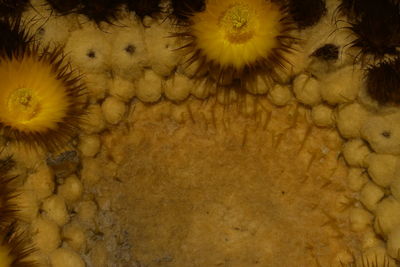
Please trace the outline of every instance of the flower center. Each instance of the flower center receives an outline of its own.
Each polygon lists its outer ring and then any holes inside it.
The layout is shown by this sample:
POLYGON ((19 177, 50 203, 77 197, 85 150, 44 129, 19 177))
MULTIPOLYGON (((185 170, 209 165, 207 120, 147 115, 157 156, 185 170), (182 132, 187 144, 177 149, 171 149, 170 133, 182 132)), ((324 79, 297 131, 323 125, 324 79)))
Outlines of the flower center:
POLYGON ((15 114, 15 119, 20 122, 24 122, 29 121, 35 117, 38 114, 40 107, 38 100, 34 95, 33 90, 28 88, 20 88, 12 92, 8 100, 8 109, 10 113, 15 114))
POLYGON ((234 44, 241 44, 246 42, 253 37, 253 31, 251 28, 251 11, 248 5, 243 3, 238 3, 233 5, 228 9, 223 14, 220 19, 220 25, 225 32, 226 39, 230 42, 234 44))

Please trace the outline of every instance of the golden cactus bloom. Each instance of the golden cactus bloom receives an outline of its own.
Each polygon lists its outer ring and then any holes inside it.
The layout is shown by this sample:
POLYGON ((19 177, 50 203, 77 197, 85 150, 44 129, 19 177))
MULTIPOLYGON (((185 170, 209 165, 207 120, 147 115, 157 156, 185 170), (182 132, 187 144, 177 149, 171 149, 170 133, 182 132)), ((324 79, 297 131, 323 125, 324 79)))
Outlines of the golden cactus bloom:
POLYGON ((282 29, 280 23, 281 15, 279 7, 271 2, 263 0, 252 0, 240 1, 234 0, 222 1, 212 0, 207 2, 207 8, 205 12, 200 12, 193 17, 192 33, 196 38, 197 47, 207 56, 209 60, 218 63, 222 68, 232 66, 239 70, 247 65, 256 63, 258 59, 262 58, 271 53, 272 49, 278 47, 278 42, 276 38, 282 29))
POLYGON ((61 50, 38 52, 38 48, 20 53, 16 53, 10 57, 4 57, 0 59, 0 125, 5 136, 18 141, 45 146, 49 149, 53 149, 68 141, 72 134, 77 130, 80 117, 83 113, 83 106, 81 94, 83 88, 78 78, 74 77, 68 65, 64 64, 60 56, 61 50))
POLYGON ((291 44, 295 38, 291 37, 289 32, 293 29, 293 25, 284 7, 271 0, 206 0, 205 11, 194 13, 189 19, 189 24, 186 31, 177 35, 190 40, 181 48, 187 51, 189 65, 196 61, 200 63, 199 71, 206 68, 215 79, 217 83, 225 83, 226 80, 231 81, 239 80, 241 88, 250 82, 248 79, 262 73, 268 76, 267 80, 274 76, 276 67, 282 67, 286 60, 284 55, 291 50, 291 44))

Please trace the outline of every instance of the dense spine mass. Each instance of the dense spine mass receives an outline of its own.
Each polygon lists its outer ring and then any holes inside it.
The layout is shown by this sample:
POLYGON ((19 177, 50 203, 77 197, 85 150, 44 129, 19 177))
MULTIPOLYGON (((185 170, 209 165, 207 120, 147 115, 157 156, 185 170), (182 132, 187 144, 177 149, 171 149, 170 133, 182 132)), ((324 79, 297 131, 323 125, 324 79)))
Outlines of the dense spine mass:
POLYGON ((399 80, 400 68, 399 50, 400 44, 400 1, 396 0, 341 0, 337 13, 347 17, 348 24, 345 28, 353 32, 354 40, 348 45, 356 50, 355 62, 360 60, 363 67, 367 65, 366 70, 366 87, 368 94, 380 104, 400 104, 400 78, 399 80))
POLYGON ((183 22, 188 20, 195 12, 200 12, 204 10, 205 8, 206 1, 204 0, 172 0, 171 3, 173 10, 173 14, 178 20, 183 22))
POLYGON ((16 196, 15 190, 15 186, 13 183, 15 178, 8 175, 9 170, 15 165, 11 158, 10 158, 0 160, 0 227, 4 227, 11 223, 16 217, 17 207, 9 202, 16 196))
POLYGON ((123 0, 124 3, 128 9, 129 10, 135 12, 135 13, 138 17, 142 19, 146 16, 152 16, 157 13, 161 12, 160 4, 160 0, 123 0))
POLYGON ((320 20, 327 12, 325 0, 290 0, 288 5, 290 14, 300 29, 306 28, 317 24, 320 20))
POLYGON ((0 0, 0 17, 2 18, 13 17, 17 17, 21 15, 23 11, 25 11, 29 4, 29 0, 0 0))
POLYGON ((370 96, 377 100, 381 104, 400 104, 400 58, 396 58, 395 60, 388 60, 371 67, 367 70, 367 76, 366 80, 367 90, 370 96))
POLYGON ((360 55, 363 60, 367 56, 371 56, 375 60, 380 60, 386 55, 394 55, 398 53, 397 49, 400 45, 400 17, 399 2, 396 0, 343 0, 339 8, 340 13, 347 15, 351 25, 346 28, 350 29, 356 37, 354 41, 350 43, 351 46, 360 50, 360 55))
POLYGON ((160 4, 160 0, 73 0, 69 1, 57 0, 46 0, 49 4, 56 12, 61 14, 76 13, 86 16, 89 20, 94 21, 97 25, 103 22, 111 24, 115 22, 118 18, 118 13, 125 8, 130 11, 135 13, 138 17, 142 19, 146 16, 153 16, 161 11, 160 4))

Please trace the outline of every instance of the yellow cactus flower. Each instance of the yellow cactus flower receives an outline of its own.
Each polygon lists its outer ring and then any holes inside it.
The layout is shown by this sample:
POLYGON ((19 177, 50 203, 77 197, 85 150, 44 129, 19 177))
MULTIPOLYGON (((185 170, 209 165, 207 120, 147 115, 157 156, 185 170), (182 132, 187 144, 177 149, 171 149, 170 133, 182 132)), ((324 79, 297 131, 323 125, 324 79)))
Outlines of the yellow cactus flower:
POLYGON ((78 78, 74 78, 69 66, 63 63, 60 56, 61 50, 51 51, 47 50, 40 54, 36 48, 31 51, 27 50, 22 53, 0 59, 0 126, 3 135, 19 142, 41 145, 49 149, 55 148, 66 142, 77 129, 80 116, 84 113, 81 95, 83 88, 78 78))

